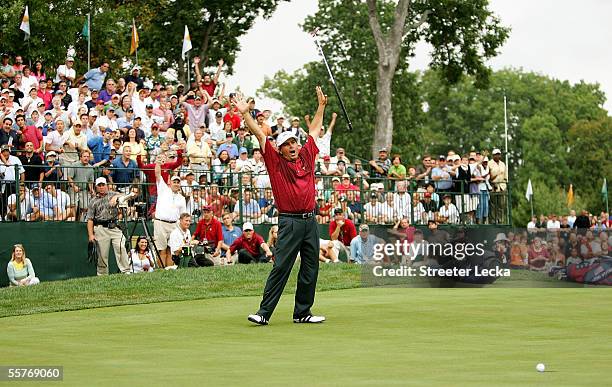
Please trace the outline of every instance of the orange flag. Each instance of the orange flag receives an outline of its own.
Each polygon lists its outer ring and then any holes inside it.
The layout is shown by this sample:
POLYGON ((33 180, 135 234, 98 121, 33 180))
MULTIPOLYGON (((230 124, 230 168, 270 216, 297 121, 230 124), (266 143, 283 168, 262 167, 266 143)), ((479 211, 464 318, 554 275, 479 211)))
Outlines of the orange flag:
POLYGON ((571 183, 569 189, 567 196, 567 206, 570 207, 573 205, 574 201, 573 185, 571 183))
POLYGON ((133 18, 131 43, 130 54, 132 54, 137 51, 138 46, 139 42, 139 38, 138 33, 135 26, 135 22, 133 18))

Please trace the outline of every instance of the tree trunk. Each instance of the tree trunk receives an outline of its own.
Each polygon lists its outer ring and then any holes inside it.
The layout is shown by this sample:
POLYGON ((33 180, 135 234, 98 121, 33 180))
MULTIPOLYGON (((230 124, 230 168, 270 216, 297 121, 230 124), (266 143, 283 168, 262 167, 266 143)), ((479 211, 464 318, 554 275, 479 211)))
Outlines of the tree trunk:
POLYGON ((393 129, 392 93, 391 86, 394 72, 385 67, 384 65, 379 63, 377 79, 377 116, 372 149, 372 155, 373 159, 377 159, 380 148, 385 147, 390 150, 392 145, 393 129))

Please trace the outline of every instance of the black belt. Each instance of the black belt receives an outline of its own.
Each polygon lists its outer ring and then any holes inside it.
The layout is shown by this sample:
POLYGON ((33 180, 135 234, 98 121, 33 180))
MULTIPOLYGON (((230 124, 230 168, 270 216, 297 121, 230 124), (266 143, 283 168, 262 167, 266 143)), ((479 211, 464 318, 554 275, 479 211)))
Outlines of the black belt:
POLYGON ((112 220, 108 221, 95 221, 94 219, 94 226, 102 226, 108 228, 109 228, 109 224, 110 225, 116 226, 117 225, 116 221, 112 220))
POLYGON ((281 216, 282 216, 294 218, 298 218, 305 219, 314 217, 315 213, 314 209, 313 211, 312 211, 305 213, 284 213, 282 212, 278 214, 281 216))
POLYGON ((169 221, 156 218, 153 218, 156 220, 167 223, 171 224, 175 224, 177 222, 175 221, 169 221))

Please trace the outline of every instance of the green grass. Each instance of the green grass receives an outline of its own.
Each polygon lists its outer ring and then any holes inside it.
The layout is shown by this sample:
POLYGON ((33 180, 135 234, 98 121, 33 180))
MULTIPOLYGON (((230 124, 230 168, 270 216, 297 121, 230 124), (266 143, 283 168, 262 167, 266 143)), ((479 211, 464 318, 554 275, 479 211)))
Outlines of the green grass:
MULTIPOLYGON (((0 288, 0 317, 19 315, 124 305, 228 297, 261 295, 271 265, 238 265, 229 267, 219 267, 170 271, 159 271, 134 275, 114 275, 102 277, 92 277, 42 283, 38 286, 22 288, 0 288)), ((318 284, 319 291, 355 288, 362 286, 362 266, 341 264, 339 265, 321 265, 318 284)), ((522 271, 512 271, 512 278, 501 278, 492 287, 576 286, 575 284, 557 281, 541 273, 522 271)), ((298 268, 296 264, 288 284, 286 292, 290 293, 294 291, 298 268)), ((426 281, 409 279, 402 286, 429 286, 426 281)), ((390 286, 396 282, 390 281, 390 286)))
POLYGON ((3 318, 0 339, 3 345, 2 364, 27 365, 64 365, 64 385, 87 386, 107 385, 122 386, 144 385, 159 386, 208 385, 352 385, 429 385, 444 386, 553 385, 557 386, 608 385, 612 351, 610 336, 612 298, 608 289, 434 289, 377 288, 340 290, 318 293, 315 311, 326 315, 329 321, 320 325, 298 325, 291 322, 292 296, 284 295, 269 327, 251 326, 245 316, 257 308, 260 297, 235 297, 126 306, 3 318), (534 366, 541 361, 547 365, 547 373, 537 373, 534 366))

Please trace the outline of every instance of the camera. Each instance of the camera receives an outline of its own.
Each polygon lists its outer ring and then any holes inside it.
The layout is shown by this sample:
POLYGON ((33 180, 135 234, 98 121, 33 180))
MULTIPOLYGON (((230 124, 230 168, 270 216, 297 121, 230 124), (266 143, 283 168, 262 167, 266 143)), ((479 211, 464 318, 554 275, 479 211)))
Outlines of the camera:
POLYGON ((181 254, 183 257, 187 256, 191 256, 191 246, 183 246, 181 250, 181 254))
POLYGON ((147 207, 146 203, 142 202, 135 202, 134 204, 137 214, 138 217, 145 217, 147 211, 147 207))
POLYGON ((192 216, 199 217, 201 216, 201 210, 199 209, 194 209, 192 212, 192 216))

